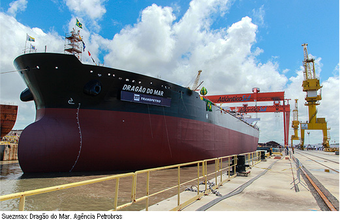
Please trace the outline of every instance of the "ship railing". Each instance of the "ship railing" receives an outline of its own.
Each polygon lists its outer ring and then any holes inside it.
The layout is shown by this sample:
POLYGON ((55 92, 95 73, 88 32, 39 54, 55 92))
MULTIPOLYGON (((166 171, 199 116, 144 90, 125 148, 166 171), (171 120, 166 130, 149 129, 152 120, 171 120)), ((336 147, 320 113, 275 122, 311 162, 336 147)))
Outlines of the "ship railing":
MULTIPOLYGON (((115 180, 115 191, 113 207, 110 211, 114 211, 121 210, 141 201, 145 201, 145 210, 149 211, 149 202, 150 198, 168 191, 176 191, 175 195, 177 195, 177 202, 171 210, 172 211, 179 210, 199 199, 205 195, 207 195, 228 181, 237 176, 236 168, 237 164, 237 155, 232 155, 228 156, 220 157, 210 159, 155 168, 142 170, 128 173, 120 174, 89 180, 66 184, 44 188, 22 192, 0 196, 0 201, 15 199, 19 199, 19 211, 25 211, 25 201, 26 197, 82 186, 111 180, 115 180), (151 183, 151 174, 158 171, 163 171, 165 170, 177 170, 177 184, 161 190, 151 193, 150 187, 151 183), (131 178, 131 201, 118 206, 119 184, 121 178, 131 178), (189 198, 185 201, 181 202, 181 193, 185 191, 185 187, 190 183, 196 183, 195 187, 197 188, 196 195, 189 198), (188 167, 196 167, 197 176, 192 179, 184 180, 181 169, 188 167), (137 195, 137 186, 138 188, 137 178, 142 175, 146 175, 146 183, 139 184, 144 187, 145 194, 139 197, 137 195)), ((260 152, 251 152, 243 154, 248 158, 247 161, 252 167, 260 161, 260 152)))

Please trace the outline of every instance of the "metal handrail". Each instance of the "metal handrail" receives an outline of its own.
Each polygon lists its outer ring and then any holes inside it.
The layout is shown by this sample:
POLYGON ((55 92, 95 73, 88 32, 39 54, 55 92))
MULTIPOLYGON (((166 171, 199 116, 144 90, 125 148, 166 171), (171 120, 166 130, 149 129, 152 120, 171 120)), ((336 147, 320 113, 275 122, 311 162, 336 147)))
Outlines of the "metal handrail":
MULTIPOLYGON (((136 174, 132 173, 124 173, 126 174, 122 174, 105 177, 93 179, 94 180, 89 180, 72 183, 60 185, 44 188, 38 189, 22 192, 11 194, 0 196, 0 201, 4 201, 7 200, 20 198, 19 207, 19 211, 24 211, 25 201, 26 196, 31 196, 50 192, 62 190, 80 186, 82 186, 105 181, 112 180, 116 179, 116 190, 118 183, 119 179, 124 177, 133 176, 136 174)), ((118 199, 119 198, 115 198, 115 203, 118 199)), ((118 196, 117 192, 115 196, 118 196)))
MULTIPOLYGON (((19 211, 24 211, 25 205, 25 197, 51 192, 76 187, 111 180, 116 180, 114 204, 114 208, 110 211, 120 210, 140 201, 146 200, 146 209, 148 212, 149 202, 149 198, 159 194, 176 188, 178 189, 177 194, 178 198, 176 207, 171 210, 179 210, 187 205, 204 196, 210 193, 211 189, 214 190, 226 182, 231 180, 232 178, 236 177, 237 155, 232 155, 204 160, 167 166, 148 169, 122 174, 115 175, 89 180, 66 184, 56 186, 33 190, 11 194, 0 196, 0 201, 20 198, 19 207, 19 211), (150 194, 150 176, 151 172, 170 169, 172 169, 177 167, 177 184, 168 188, 150 194), (118 206, 119 180, 125 177, 132 177, 131 198, 130 202, 118 206), (181 204, 180 197, 181 192, 180 187, 193 181, 197 180, 197 195, 186 201, 181 204), (181 167, 191 166, 196 164, 197 168, 197 177, 195 178, 181 183, 180 172, 181 167), (147 174, 146 193, 144 196, 137 198, 136 192, 137 186, 137 176, 145 173, 147 174), (215 185, 208 190, 208 177, 214 174, 215 185), (200 179, 204 179, 204 192, 201 193, 199 189, 200 179), (208 173, 208 163, 215 164, 214 172, 208 173), (222 173, 226 171, 227 178, 223 180, 222 173), (225 167, 223 167, 223 161, 227 162, 225 167), (233 158, 234 162, 231 164, 233 158), (233 175, 230 174, 232 170, 233 175)), ((248 164, 250 160, 253 167, 260 159, 260 152, 249 152, 242 155, 248 155, 248 164)))

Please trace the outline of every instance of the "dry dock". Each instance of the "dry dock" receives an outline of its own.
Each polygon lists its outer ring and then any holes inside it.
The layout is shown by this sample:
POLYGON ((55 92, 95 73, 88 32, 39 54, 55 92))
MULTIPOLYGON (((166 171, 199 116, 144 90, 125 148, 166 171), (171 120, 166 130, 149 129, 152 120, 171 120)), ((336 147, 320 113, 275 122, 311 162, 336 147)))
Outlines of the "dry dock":
MULTIPOLYGON (((182 209, 182 211, 326 211, 330 209, 322 198, 325 197, 337 211, 339 208, 339 156, 333 152, 313 151, 305 151, 295 150, 295 153, 287 156, 283 154, 281 157, 270 157, 254 166, 248 176, 238 176, 217 189, 217 192, 222 196, 217 196, 212 193, 206 195, 200 199, 182 209), (308 177, 311 179, 315 186, 308 181, 308 177), (319 190, 323 196, 318 195, 319 190)), ((158 211, 169 210, 174 207, 177 201, 177 196, 175 196, 149 207, 149 211, 158 211)), ((193 196, 195 192, 186 191, 181 194, 181 199, 185 200, 193 196)))

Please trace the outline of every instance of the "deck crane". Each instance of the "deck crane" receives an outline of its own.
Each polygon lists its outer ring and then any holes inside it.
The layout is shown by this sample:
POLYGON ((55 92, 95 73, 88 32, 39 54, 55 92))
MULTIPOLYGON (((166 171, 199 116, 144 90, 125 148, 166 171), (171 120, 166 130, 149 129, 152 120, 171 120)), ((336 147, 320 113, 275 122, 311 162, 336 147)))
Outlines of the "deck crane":
POLYGON ((295 99, 295 109, 293 111, 293 115, 292 128, 294 129, 294 133, 291 137, 291 147, 293 147, 293 140, 300 140, 299 136, 298 135, 299 124, 298 117, 298 99, 295 99))
POLYGON ((309 115, 309 120, 304 123, 300 123, 301 125, 301 146, 303 149, 304 143, 304 138, 305 130, 323 130, 323 145, 326 151, 329 149, 329 140, 327 132, 327 123, 325 118, 317 118, 317 111, 316 106, 320 104, 319 101, 322 99, 320 94, 317 93, 321 88, 319 79, 316 78, 315 69, 315 65, 314 63, 315 59, 308 57, 308 53, 307 48, 308 44, 302 44, 304 52, 304 59, 303 63, 304 69, 304 80, 302 84, 303 90, 306 94, 306 99, 305 97, 306 103, 304 105, 308 107, 309 115))

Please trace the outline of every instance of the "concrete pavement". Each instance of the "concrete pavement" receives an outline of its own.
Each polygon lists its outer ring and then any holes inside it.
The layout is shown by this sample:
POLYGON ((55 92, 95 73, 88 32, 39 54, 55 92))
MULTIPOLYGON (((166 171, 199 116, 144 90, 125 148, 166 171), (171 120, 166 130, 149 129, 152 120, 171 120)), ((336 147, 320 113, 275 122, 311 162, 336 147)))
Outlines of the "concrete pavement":
MULTIPOLYGON (((267 160, 263 161, 252 167, 251 172, 247 177, 243 176, 238 176, 217 189, 220 194, 226 195, 243 184, 260 174, 273 164, 273 166, 262 176, 257 179, 247 187, 240 193, 225 199, 206 209, 206 211, 320 211, 321 209, 306 185, 302 177, 297 185, 299 190, 296 192, 292 179, 297 179, 298 175, 297 168, 294 161, 289 156, 284 156, 279 159, 274 159, 274 157, 267 158, 267 160)), ((339 173, 324 172, 318 173, 317 165, 310 163, 310 159, 305 157, 296 149, 294 156, 299 159, 303 166, 306 164, 306 168, 310 167, 312 174, 321 179, 322 184, 338 199, 339 197, 339 173)), ((215 194, 211 194, 204 196, 200 199, 182 209, 182 211, 194 211, 203 207, 210 202, 218 198, 215 194)), ((149 211, 161 211, 170 210, 177 205, 177 195, 149 207, 149 211)), ((180 195, 181 203, 195 196, 196 192, 185 191, 180 195)), ((334 160, 339 161, 339 157, 330 155, 335 153, 329 153, 325 156, 329 156, 334 160)))

